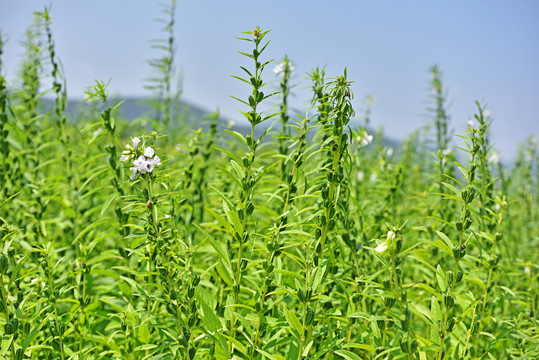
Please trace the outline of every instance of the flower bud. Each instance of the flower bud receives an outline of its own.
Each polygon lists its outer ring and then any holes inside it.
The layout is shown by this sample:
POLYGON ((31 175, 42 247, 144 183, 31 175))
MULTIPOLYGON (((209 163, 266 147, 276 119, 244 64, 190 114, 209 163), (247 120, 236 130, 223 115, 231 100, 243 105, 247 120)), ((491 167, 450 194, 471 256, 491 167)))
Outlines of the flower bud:
POLYGON ((312 288, 308 287, 305 293, 305 300, 306 302, 310 301, 311 297, 312 299, 313 292, 312 288))
POLYGON ((6 255, 4 254, 3 253, 0 257, 0 274, 4 274, 8 267, 8 259, 6 255))
POLYGON ((449 321, 447 325, 447 332, 451 332, 453 330, 455 323, 455 319, 453 316, 449 321))
POLYGON ((328 230, 331 231, 335 228, 336 223, 334 219, 332 219, 331 221, 330 219, 328 226, 328 230))
POLYGON ((453 271, 449 270, 448 270, 446 274, 447 280, 449 285, 451 285, 452 284, 454 279, 454 275, 453 271))
POLYGON ((308 326, 312 324, 314 320, 315 316, 315 314, 313 310, 311 308, 307 307, 306 320, 305 325, 308 326))
POLYGON ((463 229, 466 230, 470 227, 473 221, 471 217, 466 217, 468 218, 465 218, 463 226, 463 229))
POLYGON ((399 239, 396 243, 396 247, 395 251, 397 255, 401 250, 402 248, 402 243, 403 243, 402 239, 399 239))
POLYGON ((298 289, 297 292, 298 300, 299 298, 300 302, 305 302, 305 295, 303 290, 302 289, 298 289))
POLYGON ((254 204, 250 201, 249 201, 246 206, 246 211, 247 215, 251 215, 253 213, 254 209, 254 204))
POLYGON ((460 219, 458 219, 455 224, 456 230, 460 232, 464 230, 462 220, 460 219))
POLYGON ((194 326, 195 322, 196 322, 197 318, 196 314, 191 314, 188 320, 188 326, 190 327, 194 326))
POLYGON ((171 303, 167 303, 166 308, 167 312, 172 315, 175 316, 177 315, 177 309, 175 305, 171 303))
POLYGON ((451 308, 454 304, 454 300, 452 296, 450 295, 444 295, 444 303, 447 308, 451 308))
POLYGON ((15 360, 22 360, 24 357, 24 350, 21 348, 17 349, 17 350, 15 354, 15 360))
POLYGON ((403 353, 407 353, 409 352, 409 348, 408 339, 406 338, 402 338, 400 342, 400 347, 403 353))
POLYGON ((386 297, 385 299, 384 297, 384 302, 385 306, 389 308, 392 307, 396 300, 395 298, 390 297, 386 297))

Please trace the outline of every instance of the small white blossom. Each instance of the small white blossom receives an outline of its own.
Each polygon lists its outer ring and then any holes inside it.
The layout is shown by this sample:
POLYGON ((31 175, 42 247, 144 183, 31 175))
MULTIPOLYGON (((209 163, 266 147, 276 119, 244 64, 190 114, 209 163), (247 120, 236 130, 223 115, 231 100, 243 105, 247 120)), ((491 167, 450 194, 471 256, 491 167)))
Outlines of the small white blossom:
POLYGON ((386 155, 389 157, 391 157, 392 156, 394 151, 392 147, 389 147, 386 151, 386 155))
POLYGON ((144 157, 148 158, 152 158, 155 154, 154 150, 150 147, 146 147, 144 150, 144 157))
POLYGON ((170 219, 172 217, 168 214, 165 214, 164 218, 166 219, 170 219))
POLYGON ((124 151, 124 153, 122 153, 121 157, 121 161, 125 163, 128 162, 131 158, 131 154, 130 156, 127 152, 127 155, 124 151))
POLYGON ((485 109, 483 113, 484 117, 490 117, 491 115, 491 110, 489 109, 485 109))
POLYGON ((467 120, 467 124, 469 127, 473 127, 474 125, 474 124, 473 120, 469 120, 468 122, 467 120))
POLYGON ((500 159, 500 155, 496 152, 493 152, 489 158, 488 161, 493 164, 498 164, 500 159))
POLYGON ((138 146, 140 142, 140 139, 138 137, 134 137, 132 140, 134 150, 137 150, 138 146))
POLYGON ((499 212, 501 207, 499 203, 498 203, 496 204, 495 205, 495 209, 498 213, 499 212))
POLYGON ((369 179, 371 182, 375 182, 377 180, 377 176, 376 173, 375 173, 371 174, 371 175, 369 179))
POLYGON ((390 231, 387 234, 387 240, 391 240, 395 239, 396 234, 394 233, 396 232, 390 231))
POLYGON ((35 278, 31 280, 31 284, 36 285, 34 284, 39 284, 43 289, 46 285, 45 282, 38 278, 35 278))
POLYGON ((449 156, 453 154, 453 153, 452 149, 445 149, 442 151, 442 155, 445 156, 449 156))
POLYGON ((160 158, 158 156, 154 156, 152 160, 151 158, 151 160, 155 166, 161 165, 160 158))
POLYGON ((529 267, 525 267, 524 269, 524 273, 527 275, 531 274, 530 273, 530 268, 529 267))
POLYGON ((373 139, 373 136, 368 134, 366 131, 363 131, 361 135, 357 137, 357 142, 363 147, 365 147, 371 143, 373 139))
POLYGON ((232 120, 229 120, 227 123, 227 128, 233 128, 236 124, 236 122, 232 120))
POLYGON ((287 67, 288 67, 289 72, 292 72, 295 68, 293 64, 289 61, 283 61, 283 62, 279 64, 274 67, 273 72, 277 75, 283 74, 283 76, 287 67))
POLYGON ((357 174, 357 179, 358 181, 362 181, 363 180, 365 175, 364 172, 360 171, 357 174))
POLYGON ((387 248, 388 247, 386 243, 384 242, 382 243, 380 243, 375 249, 376 252, 379 253, 383 253, 387 248))

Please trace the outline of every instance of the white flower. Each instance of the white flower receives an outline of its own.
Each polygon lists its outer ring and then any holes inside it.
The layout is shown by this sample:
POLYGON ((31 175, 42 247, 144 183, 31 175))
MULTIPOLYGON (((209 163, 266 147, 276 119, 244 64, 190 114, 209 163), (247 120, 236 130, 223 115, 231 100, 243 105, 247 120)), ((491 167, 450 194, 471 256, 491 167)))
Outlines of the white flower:
POLYGON ((530 268, 529 267, 525 267, 524 269, 524 273, 527 275, 531 274, 530 273, 530 268))
POLYGON ((367 146, 368 145, 372 142, 373 138, 373 136, 368 134, 366 131, 363 131, 361 135, 357 137, 357 140, 359 144, 363 147, 367 146))
POLYGON ((137 159, 133 161, 133 163, 134 167, 132 168, 133 172, 137 172, 144 173, 146 172, 146 158, 142 155, 140 155, 137 159))
POLYGON ((152 158, 155 154, 154 150, 150 147, 146 147, 144 150, 144 156, 147 158, 152 158))
POLYGON ((375 249, 376 252, 379 253, 383 253, 387 248, 388 247, 386 243, 384 242, 382 243, 380 243, 375 249))
POLYGON ((389 147, 386 151, 387 156, 390 157, 392 156, 394 151, 392 147, 389 147))
POLYGON ((495 203, 495 209, 498 213, 500 210, 501 206, 498 202, 496 205, 495 203))
POLYGON ((289 61, 283 61, 283 62, 279 64, 274 67, 273 71, 276 75, 281 74, 285 75, 284 74, 287 67, 290 73, 291 72, 295 69, 295 68, 293 64, 289 61))
POLYGON ((160 165, 161 165, 160 158, 158 156, 154 156, 153 159, 149 159, 153 162, 153 164, 157 166, 160 165))
POLYGON ((172 217, 168 214, 165 214, 164 218, 166 219, 170 219, 172 217))
POLYGON ((236 122, 232 120, 229 120, 227 123, 227 128, 233 128, 236 124, 236 122))
POLYGON ((360 171, 357 174, 357 179, 358 181, 362 181, 363 180, 365 175, 364 172, 360 171))
POLYGON ((448 156, 452 155, 453 152, 452 149, 445 149, 442 151, 442 155, 444 156, 448 156))
POLYGON ((491 115, 491 110, 489 109, 485 109, 483 113, 484 117, 490 117, 491 115))
POLYGON ((496 152, 493 152, 489 158, 488 161, 493 164, 498 164, 500 159, 500 155, 496 152))
POLYGON ((133 147, 136 151, 141 140, 137 137, 135 137, 132 139, 133 147))
POLYGON ((469 127, 473 127, 474 125, 474 124, 473 120, 469 120, 468 122, 467 120, 467 124, 469 127))
POLYGON ((45 282, 38 278, 35 278, 31 280, 31 284, 36 285, 34 284, 39 284, 43 289, 46 285, 45 282))
POLYGON ((277 65, 273 68, 273 72, 276 74, 280 74, 278 73, 284 72, 284 67, 283 63, 281 63, 277 65))
POLYGON ((375 173, 371 174, 371 175, 369 179, 371 182, 375 182, 377 180, 377 176, 376 173, 375 173))
POLYGON ((121 161, 125 163, 129 161, 131 159, 131 155, 127 153, 123 152, 125 153, 122 153, 121 157, 121 161))
POLYGON ((387 240, 391 240, 395 239, 396 234, 394 233, 396 232, 390 231, 387 234, 387 240))

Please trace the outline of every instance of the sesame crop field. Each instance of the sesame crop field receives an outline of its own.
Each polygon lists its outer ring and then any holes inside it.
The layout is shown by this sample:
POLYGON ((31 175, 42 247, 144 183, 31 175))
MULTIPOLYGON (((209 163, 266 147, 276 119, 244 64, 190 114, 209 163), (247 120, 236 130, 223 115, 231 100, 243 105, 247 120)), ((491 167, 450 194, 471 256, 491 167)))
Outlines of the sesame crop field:
MULTIPOLYGON (((244 94, 234 94, 248 131, 234 131, 217 113, 197 120, 197 126, 183 126, 178 94, 172 91, 174 1, 164 14, 162 57, 149 62, 156 74, 147 86, 154 92, 152 116, 130 120, 120 117, 121 99, 110 98, 106 80, 88 84, 84 111, 73 117, 67 113, 66 80, 56 51, 49 10, 37 12, 28 31, 17 83, 7 83, 0 61, 0 359, 247 359, 252 360, 379 359, 434 360, 481 359, 539 359, 539 208, 537 139, 531 137, 521 145, 515 161, 504 164, 493 150, 494 140, 488 131, 492 121, 483 102, 477 102, 473 120, 455 135, 449 133, 446 89, 438 66, 430 68, 427 97, 430 126, 427 131, 418 131, 397 146, 389 147, 371 122, 369 103, 357 111, 347 69, 333 75, 318 67, 306 74, 312 94, 307 113, 297 114, 288 107, 294 64, 286 55, 275 61, 264 56, 272 33, 254 26, 237 38, 242 64, 233 75, 244 87, 244 94), (279 106, 267 110, 268 97, 279 106), (53 86, 44 88, 46 78, 53 86)), ((0 35, 0 59, 5 39, 0 35)))

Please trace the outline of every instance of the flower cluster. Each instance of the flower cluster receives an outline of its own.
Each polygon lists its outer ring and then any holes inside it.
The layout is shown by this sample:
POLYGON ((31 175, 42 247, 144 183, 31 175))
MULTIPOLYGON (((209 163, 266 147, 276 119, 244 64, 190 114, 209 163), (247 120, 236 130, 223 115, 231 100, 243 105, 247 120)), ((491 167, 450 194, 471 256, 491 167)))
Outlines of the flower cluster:
POLYGON ((357 140, 361 147, 365 147, 369 145, 372 141, 373 140, 373 136, 368 134, 365 130, 363 130, 360 136, 357 137, 357 140))
POLYGON ((380 254, 381 254, 387 250, 390 242, 391 243, 395 238, 396 237, 396 233, 395 232, 390 230, 387 234, 387 240, 378 244, 378 245, 375 249, 376 252, 380 254))
POLYGON ((137 178, 140 174, 144 174, 151 173, 154 169, 155 166, 161 165, 160 158, 156 154, 152 147, 139 146, 141 140, 137 137, 132 139, 132 146, 128 144, 123 152, 122 151, 121 160, 122 162, 127 163, 133 160, 133 166, 129 169, 133 172, 131 179, 133 180, 137 178))
POLYGON ((283 62, 274 67, 273 72, 277 75, 284 75, 286 68, 288 68, 288 71, 291 72, 295 69, 294 65, 289 61, 283 61, 283 62))

